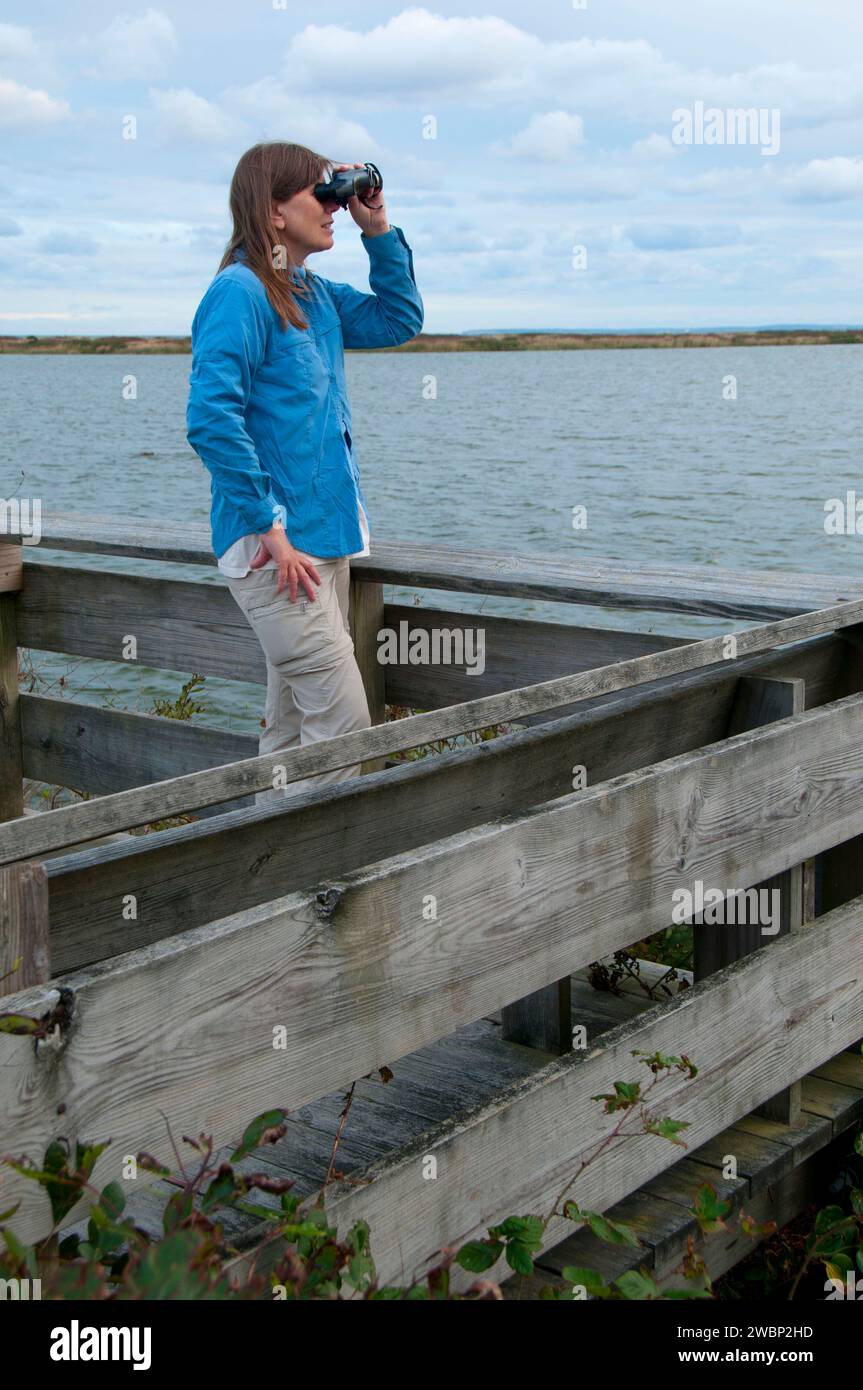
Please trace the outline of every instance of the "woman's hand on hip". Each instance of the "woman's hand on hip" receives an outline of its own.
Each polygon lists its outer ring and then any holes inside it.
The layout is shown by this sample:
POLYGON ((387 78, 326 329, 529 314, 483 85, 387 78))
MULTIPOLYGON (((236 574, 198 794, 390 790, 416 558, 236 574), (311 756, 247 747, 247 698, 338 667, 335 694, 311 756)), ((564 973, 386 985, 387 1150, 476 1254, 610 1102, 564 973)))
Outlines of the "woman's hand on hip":
POLYGON ((311 582, 321 585, 321 578, 315 566, 308 560, 304 560, 290 543, 282 526, 276 523, 269 532, 261 534, 259 547, 250 563, 251 570, 261 568, 271 557, 275 562, 278 572, 277 593, 281 593, 288 586, 291 602, 296 602, 299 584, 303 585, 310 600, 315 602, 316 596, 311 582))

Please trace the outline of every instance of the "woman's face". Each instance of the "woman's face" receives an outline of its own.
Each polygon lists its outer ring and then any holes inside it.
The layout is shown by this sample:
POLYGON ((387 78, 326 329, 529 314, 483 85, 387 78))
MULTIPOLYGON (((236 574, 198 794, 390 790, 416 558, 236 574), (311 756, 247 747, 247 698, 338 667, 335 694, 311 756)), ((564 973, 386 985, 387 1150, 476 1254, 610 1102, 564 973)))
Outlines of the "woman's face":
POLYGON ((316 183, 312 183, 283 202, 274 203, 273 222, 282 243, 286 246, 293 263, 302 264, 309 254, 329 249, 334 245, 333 227, 334 215, 341 205, 334 200, 322 202, 315 197, 314 190, 316 183))

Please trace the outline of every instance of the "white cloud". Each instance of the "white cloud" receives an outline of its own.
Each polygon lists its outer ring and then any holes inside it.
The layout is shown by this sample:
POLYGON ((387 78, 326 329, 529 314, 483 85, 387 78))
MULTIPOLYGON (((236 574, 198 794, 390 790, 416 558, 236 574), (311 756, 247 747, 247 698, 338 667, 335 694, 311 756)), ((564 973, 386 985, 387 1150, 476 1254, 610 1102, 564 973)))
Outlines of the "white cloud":
POLYGON ((725 247, 738 244, 743 237, 740 228, 734 225, 666 224, 652 222, 648 224, 635 224, 627 228, 627 235, 634 247, 644 251, 676 251, 703 248, 725 247))
POLYGON ((216 105, 187 88, 163 90, 150 88, 151 105, 158 116, 159 133, 164 137, 204 143, 228 141, 237 137, 240 133, 237 122, 222 113, 216 105))
POLYGON ((285 74, 294 90, 318 91, 338 73, 339 93, 376 105, 459 100, 487 104, 547 99, 549 91, 569 91, 579 106, 627 117, 671 120, 672 109, 699 99, 708 105, 781 107, 783 119, 822 123, 829 119, 852 117, 863 112, 863 63, 848 63, 834 70, 812 70, 790 61, 724 74, 667 60, 656 46, 645 40, 543 39, 499 17, 446 17, 415 6, 364 32, 334 24, 308 26, 293 38, 286 53, 285 74))
POLYGON ((446 18, 422 8, 410 8, 365 33, 335 25, 309 25, 292 40, 287 54, 286 71, 292 84, 314 90, 338 71, 340 88, 355 94, 364 92, 376 100, 392 96, 412 103, 420 96, 468 96, 474 94, 506 96, 528 85, 544 48, 541 41, 504 20, 491 16, 480 18, 446 18))
POLYGON ((255 124, 254 139, 281 139, 305 145, 338 162, 347 162, 368 158, 380 153, 380 147, 363 125, 341 116, 337 102, 296 97, 284 84, 268 76, 245 87, 230 89, 222 95, 225 104, 255 124))
POLYGON ((6 61, 29 60, 34 59, 37 55, 36 47, 30 30, 23 27, 4 23, 0 23, 0 60, 6 61))
POLYGON ((36 250, 41 254, 52 257, 62 256, 66 257, 87 256, 93 256, 97 254, 100 248, 97 242, 91 237, 85 234, 75 234, 61 228, 43 237, 36 245, 36 250))
POLYGON ((100 34, 84 41, 85 47, 94 53, 101 75, 114 80, 144 80, 164 76, 170 59, 179 48, 173 22, 165 15, 155 9, 148 9, 138 16, 119 16, 100 34))
POLYGON ((497 144, 492 147, 492 152, 546 162, 557 162, 568 158, 576 147, 584 142, 584 126, 581 116, 561 110, 535 114, 524 129, 519 132, 506 144, 497 144))
POLYGON ((0 78, 0 127, 27 129, 52 124, 69 116, 70 109, 66 101, 53 98, 46 92, 25 87, 10 79, 0 78))
POLYGON ((632 156, 636 161, 645 163, 662 161, 671 158, 680 153, 679 147, 674 147, 668 137, 654 132, 649 136, 634 143, 631 149, 632 156))
POLYGON ((801 202, 826 202, 850 199, 863 196, 863 158, 837 156, 832 158, 811 160, 800 172, 783 181, 790 200, 801 202))

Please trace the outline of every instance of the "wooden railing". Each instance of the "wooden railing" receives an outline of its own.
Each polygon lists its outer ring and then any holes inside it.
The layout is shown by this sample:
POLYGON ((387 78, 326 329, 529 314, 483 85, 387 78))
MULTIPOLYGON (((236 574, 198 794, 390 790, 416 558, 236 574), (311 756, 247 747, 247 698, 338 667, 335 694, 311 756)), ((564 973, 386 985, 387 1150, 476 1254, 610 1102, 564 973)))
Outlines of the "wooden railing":
MULTIPOLYGON (((156 1147, 165 1123, 230 1142, 251 1115, 275 1101, 295 1109, 500 1008, 506 1036, 561 1055, 549 1067, 385 1165, 366 1186, 332 1186, 327 1199, 338 1219, 370 1219, 382 1278, 410 1275, 437 1246, 476 1234, 526 1201, 539 1211, 605 1131, 590 1098, 632 1073, 632 1048, 688 1053, 701 1069, 695 1081, 666 1083, 662 1107, 692 1125, 686 1140, 696 1146, 759 1105, 793 1123, 797 1079, 863 1035, 863 769, 863 595, 822 577, 748 575, 590 566, 389 545, 352 566, 355 646, 381 723, 282 757, 289 778, 349 765, 501 721, 536 722, 495 740, 378 771, 270 806, 226 806, 271 783, 274 759, 260 759, 252 738, 33 694, 14 698, 13 644, 119 661, 123 637, 136 634, 140 664, 259 681, 257 643, 224 588, 213 584, 25 561, 22 580, 11 556, 3 632, 6 817, 0 828, 6 974, 21 940, 34 944, 0 1008, 57 1023, 46 1040, 0 1034, 0 1151, 40 1156, 54 1135, 114 1141, 97 1166, 96 1181, 118 1176, 122 1155, 156 1147), (778 882, 784 915, 777 938, 696 926, 696 988, 654 1008, 586 1055, 572 1052, 567 986, 571 973, 670 924, 673 892, 698 880, 728 889, 778 882), (703 642, 385 605, 383 582, 769 619, 703 642), (376 633, 403 614, 415 625, 494 627, 483 677, 441 668, 383 667, 376 661, 376 633), (20 774, 97 793, 97 799, 36 816, 21 816, 20 774), (221 813, 140 838, 118 832, 205 805, 221 813), (429 1145, 451 1178, 443 1204, 416 1175, 429 1145), (383 724, 385 701, 419 705, 429 713, 383 724), (274 1025, 288 1028, 288 1050, 272 1050, 274 1025), (586 787, 573 791, 573 768, 585 769, 586 787)), ((148 529, 66 518, 45 526, 44 546, 201 564, 213 558, 184 532, 150 539, 148 529)), ((672 1148, 648 1137, 612 1148, 587 1178, 582 1203, 602 1210, 674 1160, 672 1148)), ((0 1173, 0 1208, 23 1201, 15 1222, 30 1237, 47 1222, 43 1194, 0 1173)))

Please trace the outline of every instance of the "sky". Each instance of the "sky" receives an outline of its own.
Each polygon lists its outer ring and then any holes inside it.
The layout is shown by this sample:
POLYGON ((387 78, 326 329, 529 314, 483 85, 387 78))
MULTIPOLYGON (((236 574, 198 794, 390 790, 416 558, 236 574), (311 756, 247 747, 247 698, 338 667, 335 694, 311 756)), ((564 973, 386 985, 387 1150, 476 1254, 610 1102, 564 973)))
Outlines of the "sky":
MULTIPOLYGON (((412 249, 429 332, 511 329, 692 328, 721 325, 863 324, 863 7, 858 0, 626 0, 494 0, 426 6, 286 0, 158 0, 152 5, 5 0, 0 25, 0 334, 186 334, 199 299, 216 271, 228 234, 227 189, 239 154, 262 138, 303 143, 337 162, 374 160, 383 173, 390 222, 401 227, 412 249)), ((308 260, 323 276, 367 288, 368 259, 349 213, 337 214, 335 248, 308 260)))

